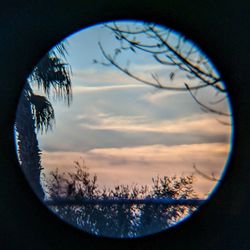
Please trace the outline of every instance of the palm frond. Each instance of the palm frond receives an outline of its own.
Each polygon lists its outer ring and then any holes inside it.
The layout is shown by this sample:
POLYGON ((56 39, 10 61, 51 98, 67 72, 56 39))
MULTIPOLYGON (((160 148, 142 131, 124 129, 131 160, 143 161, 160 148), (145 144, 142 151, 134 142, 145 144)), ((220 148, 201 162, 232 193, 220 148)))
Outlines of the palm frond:
POLYGON ((52 125, 55 119, 54 109, 53 109, 52 105, 46 97, 38 95, 31 93, 30 97, 29 98, 31 105, 33 115, 35 122, 35 124, 37 131, 41 131, 42 134, 44 130, 46 132, 49 130, 47 129, 52 129, 52 125))
POLYGON ((68 63, 61 58, 64 57, 67 52, 63 43, 62 43, 54 47, 56 48, 44 56, 36 66, 31 74, 28 81, 32 84, 37 84, 39 89, 40 87, 49 98, 52 90, 55 98, 62 99, 69 105, 72 100, 71 77, 72 72, 70 67, 68 63))
POLYGON ((53 54, 55 56, 63 57, 65 60, 66 58, 67 53, 68 55, 67 50, 65 44, 67 43, 66 39, 65 41, 58 44, 57 44, 53 50, 51 50, 50 54, 53 54))

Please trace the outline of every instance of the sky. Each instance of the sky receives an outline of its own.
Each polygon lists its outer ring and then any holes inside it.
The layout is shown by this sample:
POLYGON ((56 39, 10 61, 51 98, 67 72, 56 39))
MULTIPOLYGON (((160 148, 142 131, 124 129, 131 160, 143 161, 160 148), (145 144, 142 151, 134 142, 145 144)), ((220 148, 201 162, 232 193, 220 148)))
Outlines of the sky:
MULTIPOLYGON (((100 186, 112 187, 118 184, 129 184, 148 185, 152 184, 152 177, 161 176, 182 176, 194 174, 195 178, 194 188, 200 197, 205 197, 214 187, 216 183, 208 180, 196 173, 193 167, 195 165, 201 171, 209 175, 213 174, 220 179, 230 153, 232 135, 232 127, 221 123, 226 118, 211 113, 205 112, 195 102, 187 91, 176 91, 160 90, 137 81, 111 66, 93 63, 93 60, 105 61, 98 45, 99 41, 107 53, 112 53, 119 44, 110 30, 100 25, 80 31, 67 38, 67 60, 72 69, 72 83, 73 101, 69 107, 63 102, 54 99, 52 95, 50 100, 55 110, 56 120, 53 130, 38 136, 39 144, 42 154, 42 163, 45 175, 49 175, 50 171, 57 169, 61 172, 67 172, 74 171, 74 161, 83 159, 91 174, 96 174, 100 186)), ((169 74, 173 71, 171 67, 159 64, 145 53, 129 51, 119 55, 118 59, 121 64, 127 65, 132 72, 146 79, 152 80, 151 73, 156 73, 162 82, 168 82, 174 86, 182 86, 185 81, 192 85, 192 80, 186 79, 184 74, 176 74, 174 81, 170 82, 169 74)), ((197 93, 198 97, 205 102, 218 99, 214 90, 208 88, 197 93)), ((230 112, 228 99, 213 107, 225 112, 230 112)), ((173 42, 177 41, 179 33, 175 33, 172 38, 173 42)), ((186 42, 187 48, 193 45, 189 42, 186 42)))

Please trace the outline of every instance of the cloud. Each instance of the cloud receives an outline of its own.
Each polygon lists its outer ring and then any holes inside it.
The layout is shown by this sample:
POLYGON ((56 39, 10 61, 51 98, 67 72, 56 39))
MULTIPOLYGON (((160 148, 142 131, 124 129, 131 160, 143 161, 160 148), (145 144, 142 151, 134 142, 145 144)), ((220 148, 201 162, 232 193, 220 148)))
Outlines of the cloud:
MULTIPOLYGON (((230 145, 222 143, 205 143, 203 144, 196 144, 171 146, 159 145, 140 146, 136 147, 112 148, 101 148, 93 149, 87 152, 88 158, 94 159, 107 160, 112 162, 115 159, 119 159, 122 161, 117 165, 122 165, 125 158, 127 163, 129 161, 131 164, 140 162, 144 163, 146 162, 150 162, 153 164, 159 164, 159 163, 179 165, 180 168, 185 162, 201 162, 205 163, 209 159, 214 161, 226 156, 229 150, 230 145)), ((218 161, 216 164, 218 167, 218 161)))
MULTIPOLYGON (((81 152, 96 148, 110 148, 115 147, 120 148, 125 147, 156 144, 173 145, 215 142, 229 142, 231 126, 224 126, 216 121, 216 117, 201 111, 197 115, 197 105, 190 106, 194 101, 188 96, 185 98, 182 93, 180 95, 172 95, 165 98, 159 98, 165 102, 159 106, 155 106, 140 100, 141 96, 145 95, 144 88, 130 88, 120 91, 94 91, 93 94, 83 94, 75 95, 71 106, 67 107, 60 102, 54 102, 53 106, 55 110, 56 118, 56 123, 53 130, 39 137, 39 145, 41 149, 49 151, 76 151, 81 152)), ((161 93, 171 93, 167 91, 161 93)))
MULTIPOLYGON (((136 79, 113 67, 104 67, 95 65, 95 66, 90 67, 82 69, 78 69, 74 68, 73 71, 72 82, 77 85, 94 84, 101 84, 105 83, 112 84, 126 84, 130 85, 132 84, 144 86, 153 89, 154 87, 148 85, 136 79)), ((163 85, 174 87, 184 87, 184 81, 190 85, 197 85, 197 81, 190 80, 181 74, 177 74, 174 80, 170 81, 169 76, 171 69, 160 64, 154 64, 134 64, 129 66, 128 70, 131 74, 143 80, 157 85, 157 81, 154 79, 153 75, 158 77, 158 79, 161 83, 163 85)))
POLYGON ((158 73, 162 71, 166 71, 166 70, 170 72, 171 71, 171 67, 158 63, 154 61, 152 63, 148 63, 149 59, 147 62, 147 64, 133 64, 133 71, 139 73, 139 72, 152 73, 158 73))
POLYGON ((116 85, 100 86, 73 86, 72 90, 74 94, 85 93, 91 93, 99 91, 110 91, 117 90, 137 88, 142 88, 146 87, 142 85, 130 84, 125 85, 117 84, 116 85))
POLYGON ((130 77, 120 71, 116 70, 112 68, 94 67, 88 67, 90 68, 80 69, 73 69, 73 76, 72 81, 76 83, 77 85, 82 84, 87 84, 104 83, 125 84, 142 84, 130 77))
POLYGON ((166 98, 173 95, 177 96, 180 95, 180 92, 174 91, 162 90, 158 90, 153 92, 154 91, 149 92, 141 97, 140 100, 143 100, 148 102, 152 104, 162 104, 162 101, 166 100, 166 98))
MULTIPOLYGON (((189 175, 195 172, 193 168, 194 162, 198 168, 209 175, 214 172, 216 177, 219 178, 226 163, 228 155, 230 151, 230 145, 221 143, 208 143, 206 144, 199 144, 172 146, 157 145, 117 148, 99 148, 93 149, 81 154, 78 152, 51 152, 43 151, 42 156, 42 163, 46 173, 57 168, 62 172, 67 172, 74 171, 74 165, 72 161, 84 159, 87 166, 91 174, 97 174, 99 185, 111 187, 116 184, 131 184, 136 183, 140 185, 152 185, 151 178, 158 176, 189 175)), ((215 183, 207 180, 196 174, 195 190, 202 195, 211 191, 215 183)))
POLYGON ((155 120, 149 119, 145 116, 122 116, 107 114, 102 113, 102 116, 84 116, 84 122, 80 125, 81 127, 96 130, 109 130, 125 132, 138 132, 136 133, 143 132, 168 133, 187 133, 198 134, 221 135, 230 135, 231 126, 223 126, 216 121, 213 116, 210 116, 206 114, 200 115, 192 115, 188 117, 181 118, 173 120, 155 120))

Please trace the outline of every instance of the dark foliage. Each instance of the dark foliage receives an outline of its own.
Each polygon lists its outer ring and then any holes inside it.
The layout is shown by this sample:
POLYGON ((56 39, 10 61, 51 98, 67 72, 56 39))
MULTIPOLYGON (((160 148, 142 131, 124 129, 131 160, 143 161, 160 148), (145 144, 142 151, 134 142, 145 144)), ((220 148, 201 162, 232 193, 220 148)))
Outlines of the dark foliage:
POLYGON ((47 131, 50 127, 51 130, 52 126, 52 122, 55 119, 54 110, 51 104, 47 99, 47 98, 43 96, 37 95, 32 94, 30 97, 30 101, 35 122, 36 129, 41 131, 42 134, 43 130, 47 131))
MULTIPOLYGON (((157 203, 138 204, 128 203, 104 203, 100 202, 95 204, 75 205, 52 205, 51 209, 63 219, 85 231, 90 232, 97 235, 126 238, 131 237, 137 237, 161 231, 176 223, 193 212, 198 207, 194 205, 173 205, 157 203)), ((61 174, 57 171, 51 172, 49 177, 43 180, 46 184, 47 200, 67 199, 71 201, 75 199, 96 199, 102 201, 106 198, 115 200, 124 199, 162 199, 166 198, 171 199, 184 199, 197 198, 192 186, 193 182, 193 176, 179 177, 175 177, 152 178, 152 186, 122 185, 117 185, 112 188, 99 188, 97 184, 97 175, 92 177, 84 163, 75 162, 76 171, 73 173, 61 174)))
POLYGON ((46 54, 35 67, 27 80, 22 93, 21 96, 17 111, 16 120, 16 125, 18 149, 18 153, 21 167, 35 192, 42 200, 44 197, 44 193, 40 181, 40 177, 42 166, 41 167, 40 151, 37 138, 37 132, 46 132, 52 128, 55 118, 54 109, 49 99, 52 92, 54 94, 54 98, 63 99, 69 105, 71 101, 72 97, 71 89, 70 68, 65 59, 66 50, 63 42, 55 47, 55 49, 46 54), (33 88, 35 85, 39 88, 43 90, 44 94, 43 96, 34 93, 33 88))

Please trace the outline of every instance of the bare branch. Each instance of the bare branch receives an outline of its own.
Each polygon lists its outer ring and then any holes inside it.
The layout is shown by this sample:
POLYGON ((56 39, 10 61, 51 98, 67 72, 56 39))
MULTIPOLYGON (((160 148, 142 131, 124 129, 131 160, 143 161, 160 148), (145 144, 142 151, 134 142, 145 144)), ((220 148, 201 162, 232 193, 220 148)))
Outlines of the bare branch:
POLYGON ((190 71, 193 74, 198 78, 200 79, 209 86, 209 85, 213 86, 222 92, 226 92, 226 90, 216 85, 214 85, 222 80, 222 79, 216 77, 211 74, 209 74, 202 70, 198 67, 194 65, 187 60, 187 58, 185 58, 175 49, 167 43, 166 42, 153 28, 150 28, 164 45, 186 66, 190 71), (203 76, 205 76, 213 80, 212 82, 209 81, 204 78, 203 76))
POLYGON ((198 169, 197 168, 195 164, 194 163, 193 167, 196 172, 200 175, 206 179, 208 179, 208 180, 217 182, 221 180, 215 178, 213 172, 211 176, 208 175, 204 173, 198 169))
MULTIPOLYGON (((185 87, 171 87, 161 83, 160 85, 146 80, 139 77, 127 70, 129 69, 124 68, 117 63, 111 56, 106 53, 100 42, 98 42, 98 44, 104 57, 109 61, 109 63, 114 66, 121 71, 127 75, 140 82, 158 88, 169 90, 181 91, 185 91, 188 89, 185 87)), ((190 90, 201 89, 207 87, 207 84, 202 84, 198 85, 189 87, 190 90)), ((109 64, 105 64, 108 65, 110 65, 109 64)))
POLYGON ((187 84, 185 82, 185 85, 190 94, 197 104, 203 108, 207 111, 212 112, 210 113, 214 113, 216 114, 230 117, 231 115, 227 113, 213 109, 205 105, 197 99, 193 93, 192 94, 191 90, 187 84))
POLYGON ((232 115, 210 107, 209 104, 215 105, 223 101, 227 98, 227 90, 225 86, 222 82, 222 78, 216 74, 206 56, 202 54, 200 50, 196 48, 194 44, 189 44, 185 36, 172 36, 173 32, 169 29, 162 29, 151 23, 144 23, 137 26, 133 26, 133 29, 128 26, 124 26, 114 23, 111 25, 103 25, 113 32, 118 41, 120 41, 120 48, 115 49, 114 55, 107 54, 100 41, 99 43, 98 43, 102 54, 108 62, 106 65, 113 66, 130 77, 141 83, 160 89, 179 91, 188 91, 194 100, 204 111, 228 117, 232 115), (170 82, 162 82, 154 72, 151 73, 152 80, 145 79, 130 70, 118 62, 117 58, 123 50, 133 50, 134 54, 138 50, 142 51, 150 55, 158 64, 177 68, 177 70, 172 70, 169 76, 170 82), (206 104, 202 103, 191 91, 196 90, 212 87, 216 92, 216 94, 222 93, 224 96, 218 100, 209 102, 206 104), (186 78, 193 82, 191 84, 183 83, 183 87, 182 85, 173 86, 172 82, 177 74, 181 72, 186 72, 186 78))

